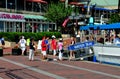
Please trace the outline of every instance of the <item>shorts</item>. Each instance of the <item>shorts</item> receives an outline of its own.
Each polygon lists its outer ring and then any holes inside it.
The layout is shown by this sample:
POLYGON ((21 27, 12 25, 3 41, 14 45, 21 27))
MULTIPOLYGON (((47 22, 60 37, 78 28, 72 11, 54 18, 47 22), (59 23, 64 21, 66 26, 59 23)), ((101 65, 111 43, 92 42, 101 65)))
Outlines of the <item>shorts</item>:
POLYGON ((46 51, 42 51, 43 56, 46 56, 46 51))
POLYGON ((25 51, 26 48, 25 47, 21 47, 21 50, 24 51, 25 51))

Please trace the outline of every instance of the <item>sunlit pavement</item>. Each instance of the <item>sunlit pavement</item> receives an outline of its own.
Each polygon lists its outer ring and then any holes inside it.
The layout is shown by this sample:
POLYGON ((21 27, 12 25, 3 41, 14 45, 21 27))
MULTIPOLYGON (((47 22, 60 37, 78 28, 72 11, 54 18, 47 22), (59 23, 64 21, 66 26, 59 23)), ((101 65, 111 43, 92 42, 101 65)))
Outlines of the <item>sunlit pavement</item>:
POLYGON ((61 61, 45 61, 41 60, 41 56, 35 56, 35 60, 34 61, 30 61, 28 60, 28 56, 15 56, 10 55, 6 56, 0 57, 0 79, 120 79, 120 67, 118 66, 114 66, 102 64, 93 62, 85 61, 71 61, 67 60, 61 61))

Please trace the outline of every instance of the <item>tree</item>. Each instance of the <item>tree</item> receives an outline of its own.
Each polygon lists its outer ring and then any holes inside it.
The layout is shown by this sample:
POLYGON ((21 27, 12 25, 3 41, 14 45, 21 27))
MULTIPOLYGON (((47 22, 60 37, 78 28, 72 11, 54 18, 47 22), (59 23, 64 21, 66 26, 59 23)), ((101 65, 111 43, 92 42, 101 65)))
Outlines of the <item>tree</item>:
POLYGON ((61 28, 62 23, 64 20, 64 19, 70 15, 71 15, 72 9, 71 7, 65 8, 64 4, 59 2, 57 3, 55 3, 51 2, 48 6, 48 8, 46 12, 45 17, 46 17, 48 21, 53 22, 55 22, 59 28, 60 26, 61 28))
POLYGON ((114 13, 116 14, 111 14, 110 18, 109 23, 113 23, 120 22, 120 17, 118 13, 114 13))

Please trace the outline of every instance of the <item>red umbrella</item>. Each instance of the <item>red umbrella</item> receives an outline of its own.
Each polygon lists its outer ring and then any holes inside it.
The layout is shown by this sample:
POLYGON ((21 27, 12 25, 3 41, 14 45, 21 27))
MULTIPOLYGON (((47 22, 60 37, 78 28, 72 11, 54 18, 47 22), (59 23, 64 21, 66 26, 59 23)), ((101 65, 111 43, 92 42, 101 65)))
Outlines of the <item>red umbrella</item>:
POLYGON ((73 5, 80 6, 84 6, 84 4, 77 2, 71 2, 68 4, 73 5))
POLYGON ((47 2, 42 0, 28 0, 26 1, 34 2, 43 3, 47 4, 47 2))
POLYGON ((65 0, 60 0, 61 2, 65 2, 65 0))

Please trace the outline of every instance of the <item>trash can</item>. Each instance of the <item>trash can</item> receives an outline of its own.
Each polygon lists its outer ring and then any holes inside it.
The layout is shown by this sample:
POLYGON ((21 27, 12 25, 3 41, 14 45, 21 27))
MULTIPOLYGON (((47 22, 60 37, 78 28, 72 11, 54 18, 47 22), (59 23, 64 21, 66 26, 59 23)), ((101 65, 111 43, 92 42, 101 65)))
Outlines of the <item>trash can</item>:
POLYGON ((93 62, 96 62, 96 56, 94 54, 93 58, 93 62))
POLYGON ((22 54, 22 50, 19 48, 15 49, 12 49, 12 55, 21 55, 22 54))
POLYGON ((3 49, 0 49, 0 57, 3 56, 3 49))

